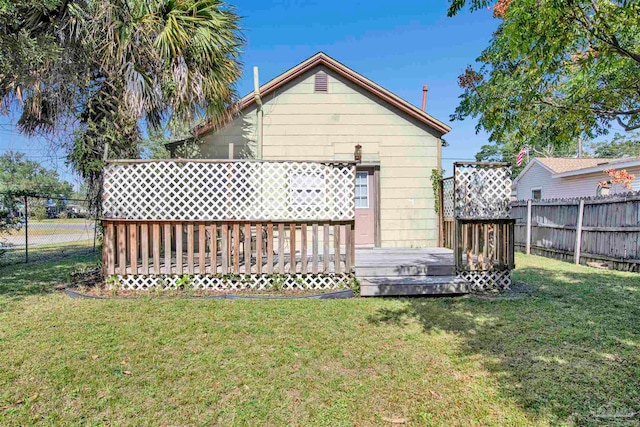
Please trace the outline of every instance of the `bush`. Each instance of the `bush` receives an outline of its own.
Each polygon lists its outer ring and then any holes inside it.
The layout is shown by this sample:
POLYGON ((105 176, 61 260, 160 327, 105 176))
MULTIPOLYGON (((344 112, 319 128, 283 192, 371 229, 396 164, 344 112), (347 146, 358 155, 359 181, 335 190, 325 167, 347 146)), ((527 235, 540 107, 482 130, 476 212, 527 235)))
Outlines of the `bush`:
POLYGON ((31 216, 37 220, 43 220, 48 218, 47 213, 46 207, 44 206, 37 206, 31 209, 31 216))

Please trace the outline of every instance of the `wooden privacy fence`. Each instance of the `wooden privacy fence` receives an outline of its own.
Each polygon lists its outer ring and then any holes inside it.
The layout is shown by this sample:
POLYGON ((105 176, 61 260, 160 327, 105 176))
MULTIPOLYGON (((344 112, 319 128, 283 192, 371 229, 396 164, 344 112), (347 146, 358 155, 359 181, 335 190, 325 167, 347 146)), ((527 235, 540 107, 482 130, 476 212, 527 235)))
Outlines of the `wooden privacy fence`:
POLYGON ((105 272, 109 281, 125 289, 146 289, 156 286, 169 288, 184 285, 213 290, 291 288, 330 289, 349 285, 353 279, 355 247, 355 163, 172 160, 168 161, 111 161, 105 169, 103 211, 104 236, 103 255, 105 272))
POLYGON ((521 251, 573 262, 577 264, 593 261, 605 262, 615 269, 629 271, 640 271, 640 192, 636 192, 603 197, 575 199, 564 199, 533 201, 512 201, 511 216, 516 219, 515 232, 515 245, 521 251))

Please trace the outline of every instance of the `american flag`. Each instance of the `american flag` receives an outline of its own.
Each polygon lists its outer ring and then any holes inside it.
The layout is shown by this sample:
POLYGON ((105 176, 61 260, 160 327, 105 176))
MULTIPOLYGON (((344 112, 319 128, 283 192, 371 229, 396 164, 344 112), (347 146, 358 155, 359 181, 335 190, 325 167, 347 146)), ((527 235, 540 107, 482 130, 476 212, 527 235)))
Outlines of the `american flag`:
POLYGON ((516 160, 516 162, 517 166, 521 166, 522 162, 523 164, 524 157, 527 153, 527 149, 526 148, 522 148, 518 154, 516 160))

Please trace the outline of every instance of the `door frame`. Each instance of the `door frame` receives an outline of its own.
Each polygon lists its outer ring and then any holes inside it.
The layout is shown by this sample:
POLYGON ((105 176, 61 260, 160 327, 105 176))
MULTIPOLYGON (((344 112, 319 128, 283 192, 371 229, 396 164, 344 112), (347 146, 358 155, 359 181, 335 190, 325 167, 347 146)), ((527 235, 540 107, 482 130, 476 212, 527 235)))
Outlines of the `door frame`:
POLYGON ((372 185, 371 184, 369 199, 370 203, 374 203, 373 211, 374 217, 374 247, 380 247, 381 245, 380 209, 380 166, 379 162, 367 162, 365 163, 358 163, 356 166, 356 171, 369 171, 373 170, 372 185))

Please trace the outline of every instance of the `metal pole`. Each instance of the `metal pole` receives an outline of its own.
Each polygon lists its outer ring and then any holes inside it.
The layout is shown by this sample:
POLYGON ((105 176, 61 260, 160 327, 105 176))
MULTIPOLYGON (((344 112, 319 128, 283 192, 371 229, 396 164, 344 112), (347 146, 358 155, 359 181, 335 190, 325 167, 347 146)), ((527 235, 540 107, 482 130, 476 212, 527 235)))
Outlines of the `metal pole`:
POLYGON ((531 252, 532 229, 532 200, 528 198, 527 203, 527 208, 526 243, 526 253, 528 256, 531 252))
POLYGON ((24 195, 25 217, 25 262, 27 263, 29 262, 28 243, 28 196, 24 195))
POLYGON ((94 225, 93 242, 93 252, 95 252, 96 248, 97 229, 98 220, 97 217, 94 221, 94 225))

